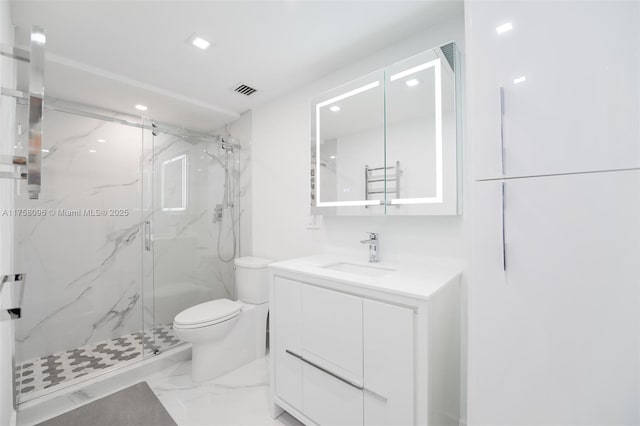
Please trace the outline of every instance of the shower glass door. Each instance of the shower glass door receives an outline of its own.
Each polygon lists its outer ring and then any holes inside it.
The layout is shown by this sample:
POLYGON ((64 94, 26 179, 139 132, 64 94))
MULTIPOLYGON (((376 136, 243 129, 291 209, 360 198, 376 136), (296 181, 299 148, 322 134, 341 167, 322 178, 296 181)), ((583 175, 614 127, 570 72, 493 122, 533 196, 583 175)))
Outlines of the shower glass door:
MULTIPOLYGON (((216 299, 234 297, 234 287, 232 263, 222 261, 218 255, 218 233, 223 232, 220 247, 226 257, 232 257, 232 227, 231 214, 223 211, 221 220, 215 216, 216 206, 221 203, 224 192, 225 170, 203 152, 216 151, 218 146, 214 138, 197 137, 186 134, 181 136, 156 131, 151 133, 152 141, 152 163, 153 177, 148 181, 153 187, 144 193, 151 197, 145 201, 153 206, 151 214, 153 271, 147 271, 152 277, 153 293, 152 300, 147 301, 146 306, 153 305, 153 325, 154 329, 153 338, 158 350, 164 350, 180 343, 171 329, 175 316, 181 311, 197 304, 216 299)), ((235 173, 234 155, 229 155, 229 173, 235 173)), ((233 225, 238 226, 235 219, 233 225)))
MULTIPOLYGON (((14 320, 15 333, 16 383, 19 403, 24 401, 118 366, 141 359, 143 355, 143 246, 142 181, 141 177, 142 129, 94 118, 46 109, 43 121, 41 192, 37 200, 29 199, 24 181, 16 181, 14 208, 14 232, 15 270, 26 274, 21 318, 14 320)), ((14 154, 25 157, 23 109, 18 104, 14 154)))

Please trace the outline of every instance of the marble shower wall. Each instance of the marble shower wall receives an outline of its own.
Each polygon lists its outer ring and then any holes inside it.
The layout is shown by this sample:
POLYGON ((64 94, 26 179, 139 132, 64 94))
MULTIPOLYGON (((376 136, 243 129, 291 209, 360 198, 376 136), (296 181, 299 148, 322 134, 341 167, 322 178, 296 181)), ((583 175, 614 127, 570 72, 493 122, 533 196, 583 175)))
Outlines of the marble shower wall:
POLYGON ((252 129, 252 111, 246 111, 240 118, 215 132, 215 133, 228 135, 232 136, 241 147, 238 154, 237 163, 239 179, 238 207, 240 235, 238 257, 243 256, 249 256, 253 255, 252 240, 252 204, 251 183, 252 129))
POLYGON ((22 318, 15 323, 17 362, 82 346, 92 342, 106 340, 140 330, 142 325, 141 282, 142 219, 141 206, 140 165, 142 134, 140 129, 59 112, 47 110, 44 116, 43 156, 42 177, 42 191, 39 200, 29 200, 23 183, 22 193, 16 200, 16 208, 39 209, 40 216, 15 218, 16 260, 19 269, 27 273, 22 318), (93 216, 86 209, 97 210, 100 216, 93 216))

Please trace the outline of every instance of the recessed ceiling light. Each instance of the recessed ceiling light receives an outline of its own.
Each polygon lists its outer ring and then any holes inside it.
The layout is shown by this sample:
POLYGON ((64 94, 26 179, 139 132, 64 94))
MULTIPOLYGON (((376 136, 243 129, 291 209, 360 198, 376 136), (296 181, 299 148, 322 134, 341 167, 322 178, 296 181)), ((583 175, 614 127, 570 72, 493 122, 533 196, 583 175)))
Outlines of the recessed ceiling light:
POLYGON ((195 33, 193 33, 187 38, 185 42, 194 46, 202 50, 206 50, 207 49, 211 46, 211 42, 207 40, 199 35, 195 33))
POLYGON ((95 153, 98 152, 94 149, 91 149, 90 148, 89 153, 95 153))
POLYGON ((42 149, 40 150, 44 153, 48 153, 51 151, 47 149, 42 149))
POLYGON ((106 143, 106 140, 104 139, 98 139, 97 142, 102 143, 106 143))
POLYGON ((526 76, 521 76, 519 77, 514 79, 514 84, 518 84, 526 81, 526 76))
POLYGON ((328 158, 332 159, 335 159, 336 157, 337 156, 333 155, 328 158))
POLYGON ((147 106, 139 104, 135 105, 136 110, 145 111, 149 108, 147 106))
POLYGON ((413 87, 419 84, 419 81, 416 79, 410 79, 405 82, 408 87, 413 87))
POLYGON ((334 105, 329 108, 332 112, 337 112, 341 110, 341 107, 337 106, 338 105, 334 105))
POLYGON ((502 34, 506 32, 511 31, 513 28, 513 26, 511 22, 507 22, 495 28, 498 34, 502 34))
POLYGON ((211 43, 208 41, 200 37, 195 37, 191 42, 194 46, 199 48, 203 50, 205 50, 209 47, 211 43))

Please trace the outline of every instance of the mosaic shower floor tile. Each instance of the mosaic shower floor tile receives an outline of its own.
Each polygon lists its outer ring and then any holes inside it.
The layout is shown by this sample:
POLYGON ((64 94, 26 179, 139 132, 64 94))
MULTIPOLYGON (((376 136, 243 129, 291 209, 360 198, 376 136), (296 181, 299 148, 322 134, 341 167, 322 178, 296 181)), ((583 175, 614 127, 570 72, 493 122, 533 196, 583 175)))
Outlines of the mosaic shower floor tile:
POLYGON ((171 325, 163 325, 144 332, 135 332, 107 341, 92 344, 35 359, 25 361, 16 365, 16 392, 19 402, 23 401, 44 391, 64 384, 72 380, 101 373, 117 364, 142 358, 144 353, 152 353, 157 350, 162 351, 181 343, 174 333, 171 325))

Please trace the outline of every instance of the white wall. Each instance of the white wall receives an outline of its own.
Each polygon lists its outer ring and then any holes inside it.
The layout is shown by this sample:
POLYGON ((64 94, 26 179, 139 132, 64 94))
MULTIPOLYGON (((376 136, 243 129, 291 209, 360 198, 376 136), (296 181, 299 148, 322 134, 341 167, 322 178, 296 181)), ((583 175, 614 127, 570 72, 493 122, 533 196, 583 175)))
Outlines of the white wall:
MULTIPOLYGON (((0 314, 0 425, 11 425, 15 420, 15 413, 13 409, 13 387, 12 358, 14 340, 11 322, 0 314)), ((12 257, 10 249, 12 245, 13 236, 12 232, 13 226, 11 218, 3 217, 0 220, 0 273, 4 274, 12 271, 12 257)), ((13 126, 7 126, 7 123, 12 123, 15 110, 10 102, 3 98, 0 107, 0 154, 9 154, 13 147, 7 141, 13 140, 13 126)), ((3 0, 0 4, 0 43, 8 44, 12 42, 13 27, 11 23, 11 16, 10 3, 3 0)), ((3 178, 0 182, 0 205, 4 210, 13 207, 13 183, 3 178)), ((0 81, 3 87, 11 82, 14 76, 9 67, 3 66, 7 61, 3 61, 3 65, 0 71, 0 81)), ((0 305, 2 302, 2 295, 0 295, 0 305)))
POLYGON ((440 255, 467 258, 463 227, 464 217, 370 218, 325 217, 322 231, 307 230, 309 219, 309 141, 310 123, 309 100, 314 96, 366 73, 431 47, 455 40, 462 49, 464 26, 462 16, 427 30, 401 43, 382 50, 377 54, 334 73, 312 84, 258 108, 253 111, 253 180, 253 254, 281 259, 321 252, 334 246, 361 251, 364 257, 367 251, 358 242, 367 230, 380 231, 382 249, 388 251, 387 255, 402 256, 411 253, 422 255, 440 255))
MULTIPOLYGON (((455 41, 462 52, 464 41, 464 19, 460 16, 422 32, 398 44, 386 47, 378 53, 285 96, 253 110, 253 140, 252 149, 253 255, 277 259, 290 258, 330 251, 347 251, 357 253, 363 260, 367 258, 367 248, 358 242, 366 236, 365 231, 379 232, 382 260, 418 260, 434 256, 443 256, 458 259, 466 266, 469 255, 469 216, 359 217, 324 217, 319 230, 308 229, 310 204, 309 166, 310 162, 310 98, 362 75, 432 47, 455 41)), ((462 409, 463 422, 466 414, 466 384, 463 378, 462 409)), ((466 355, 462 351, 462 378, 466 376, 466 355)), ((465 185, 464 202, 469 198, 468 189, 471 185, 465 185)))

